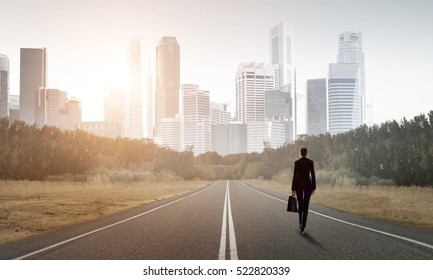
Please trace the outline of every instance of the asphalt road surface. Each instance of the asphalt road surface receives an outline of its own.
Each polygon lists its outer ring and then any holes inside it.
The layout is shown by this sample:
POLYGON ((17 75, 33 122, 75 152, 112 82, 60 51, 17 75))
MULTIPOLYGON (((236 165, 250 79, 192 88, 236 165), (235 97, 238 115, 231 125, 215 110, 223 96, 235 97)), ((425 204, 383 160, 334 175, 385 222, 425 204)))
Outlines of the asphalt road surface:
POLYGON ((416 259, 433 260, 433 231, 415 228, 363 218, 312 204, 306 229, 307 235, 300 235, 297 214, 286 212, 287 196, 249 186, 240 181, 218 181, 198 191, 174 198, 153 203, 102 219, 0 245, 0 259, 65 259, 84 260, 97 259, 104 260, 141 259, 164 260, 251 259, 258 260, 279 259, 312 260, 329 259, 335 260, 354 259, 368 260, 377 259, 416 259))

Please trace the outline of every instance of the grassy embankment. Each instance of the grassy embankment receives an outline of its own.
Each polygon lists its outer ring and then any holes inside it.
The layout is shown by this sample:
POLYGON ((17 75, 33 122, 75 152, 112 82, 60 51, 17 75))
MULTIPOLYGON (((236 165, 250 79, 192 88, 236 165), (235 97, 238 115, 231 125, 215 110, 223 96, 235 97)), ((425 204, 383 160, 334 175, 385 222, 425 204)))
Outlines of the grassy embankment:
MULTIPOLYGON (((345 185, 341 186, 318 186, 316 192, 312 198, 312 202, 320 204, 330 208, 374 218, 433 229, 433 188, 429 187, 403 187, 381 186, 364 186, 345 185)), ((273 181, 255 180, 248 181, 256 186, 265 188, 288 195, 290 192, 290 186, 273 181)))
POLYGON ((180 181, 168 183, 146 182, 137 182, 133 181, 127 182, 58 182, 14 181, 0 181, 0 243, 6 242, 23 238, 33 234, 52 230, 78 223, 95 219, 154 201, 174 196, 197 189, 206 185, 206 181, 180 181))

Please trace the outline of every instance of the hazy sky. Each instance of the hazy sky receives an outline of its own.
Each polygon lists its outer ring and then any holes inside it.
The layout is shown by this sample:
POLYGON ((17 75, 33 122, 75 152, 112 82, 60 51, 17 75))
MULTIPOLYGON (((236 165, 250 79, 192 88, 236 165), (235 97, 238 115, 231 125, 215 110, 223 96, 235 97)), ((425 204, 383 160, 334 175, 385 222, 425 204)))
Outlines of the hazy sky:
POLYGON ((155 48, 162 36, 176 36, 180 46, 181 58, 181 83, 193 83, 210 92, 212 100, 222 102, 234 99, 235 91, 234 79, 238 64, 244 62, 269 62, 269 28, 283 21, 292 25, 294 30, 294 64, 297 69, 298 93, 305 95, 306 79, 327 77, 328 64, 336 62, 338 43, 338 34, 344 31, 362 31, 366 70, 366 90, 367 102, 374 105, 374 122, 379 123, 392 119, 408 118, 433 110, 433 1, 429 0, 276 0, 114 0, 77 0, 71 1, 49 0, 0 0, 0 53, 9 56, 11 67, 11 94, 19 94, 19 48, 47 48, 48 58, 48 87, 61 89, 82 100, 83 120, 102 120, 102 91, 104 80, 114 81, 123 76, 128 41, 133 37, 141 37, 145 75, 148 69, 149 52, 154 60, 155 48))

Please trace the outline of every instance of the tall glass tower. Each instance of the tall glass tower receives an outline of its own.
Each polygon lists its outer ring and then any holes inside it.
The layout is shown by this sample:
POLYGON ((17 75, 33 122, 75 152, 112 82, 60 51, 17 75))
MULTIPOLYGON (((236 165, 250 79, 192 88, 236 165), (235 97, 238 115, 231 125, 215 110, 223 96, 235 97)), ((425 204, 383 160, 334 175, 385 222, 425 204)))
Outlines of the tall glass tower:
POLYGON ((143 114, 143 103, 141 83, 141 43, 140 38, 132 38, 128 46, 128 71, 127 108, 126 112, 127 116, 127 131, 127 137, 134 138, 143 138, 144 136, 143 123, 144 125, 143 114))
POLYGON ((179 115, 179 100, 180 78, 180 49, 176 39, 176 37, 163 37, 160 41, 156 49, 156 83, 155 106, 155 137, 161 137, 161 120, 165 118, 175 118, 177 113, 179 115))
POLYGON ((37 111, 44 101, 41 98, 40 90, 46 88, 46 48, 39 49, 25 48, 21 48, 20 53, 20 119, 30 124, 34 123, 38 120, 37 111))
POLYGON ((274 75, 274 89, 280 89, 285 88, 284 92, 289 92, 293 95, 291 97, 293 101, 291 111, 294 112, 294 135, 296 139, 296 125, 297 121, 296 116, 297 100, 294 85, 293 51, 293 31, 292 26, 284 22, 281 22, 270 29, 270 60, 273 67, 274 75))
POLYGON ((360 82, 360 70, 357 64, 343 63, 334 63, 329 65, 328 95, 329 132, 332 134, 343 133, 356 128, 361 125, 361 97, 359 80, 360 82))
POLYGON ((362 41, 362 32, 345 31, 339 35, 339 42, 337 59, 337 63, 354 63, 358 65, 360 74, 360 81, 361 109, 361 119, 362 123, 366 123, 366 107, 365 84, 365 57, 363 52, 362 41))
POLYGON ((9 100, 9 59, 6 55, 0 54, 0 118, 9 116, 9 104, 8 106, 9 100))
POLYGON ((315 135, 324 134, 327 132, 327 91, 326 78, 321 79, 308 79, 307 82, 307 134, 311 135, 315 135))

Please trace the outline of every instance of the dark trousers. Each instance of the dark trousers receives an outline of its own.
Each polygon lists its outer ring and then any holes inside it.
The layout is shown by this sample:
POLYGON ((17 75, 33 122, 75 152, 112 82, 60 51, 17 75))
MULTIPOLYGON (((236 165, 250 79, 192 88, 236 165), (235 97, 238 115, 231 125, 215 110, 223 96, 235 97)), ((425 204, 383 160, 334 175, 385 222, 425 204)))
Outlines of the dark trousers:
POLYGON ((304 189, 296 191, 297 201, 298 201, 298 205, 299 223, 302 230, 306 227, 308 212, 310 199, 312 192, 313 191, 304 188, 304 189))

